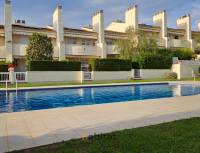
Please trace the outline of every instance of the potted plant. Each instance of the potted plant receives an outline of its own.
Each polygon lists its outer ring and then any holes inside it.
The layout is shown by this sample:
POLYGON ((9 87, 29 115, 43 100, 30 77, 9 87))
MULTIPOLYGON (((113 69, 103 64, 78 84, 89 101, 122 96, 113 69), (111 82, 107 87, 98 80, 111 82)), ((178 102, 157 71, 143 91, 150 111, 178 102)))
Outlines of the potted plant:
POLYGON ((8 71, 11 72, 9 71, 14 71, 15 65, 11 63, 12 64, 8 64, 8 71))

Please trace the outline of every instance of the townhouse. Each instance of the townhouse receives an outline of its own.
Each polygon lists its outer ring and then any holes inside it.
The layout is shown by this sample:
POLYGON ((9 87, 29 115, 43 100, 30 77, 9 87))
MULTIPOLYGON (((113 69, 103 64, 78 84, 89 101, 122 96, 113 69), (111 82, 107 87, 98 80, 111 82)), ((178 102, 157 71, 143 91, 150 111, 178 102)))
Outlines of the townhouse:
MULTIPOLYGON (((62 6, 57 6, 53 13, 52 22, 52 26, 43 27, 39 27, 27 25, 25 21, 21 20, 16 20, 13 24, 11 0, 5 0, 4 5, 4 25, 0 25, 0 61, 8 61, 17 63, 16 71, 25 71, 25 61, 26 49, 28 42, 28 38, 35 32, 45 34, 51 38, 54 49, 54 59, 58 60, 73 59, 77 59, 83 61, 83 63, 87 63, 88 59, 95 58, 112 58, 116 57, 119 53, 114 50, 114 41, 118 39, 123 39, 127 37, 125 32, 128 27, 132 27, 136 30, 140 30, 146 33, 148 36, 156 38, 159 47, 166 48, 189 48, 193 51, 197 50, 197 45, 196 41, 200 36, 200 32, 196 31, 192 31, 191 26, 191 15, 186 15, 181 17, 177 19, 177 29, 169 28, 167 26, 167 15, 166 11, 160 11, 156 13, 153 17, 153 25, 139 24, 138 11, 138 6, 133 6, 129 7, 125 12, 125 17, 124 21, 116 21, 111 23, 105 28, 104 21, 104 13, 102 10, 95 12, 92 18, 92 25, 78 29, 74 28, 68 28, 64 26, 63 19, 63 10, 62 6)), ((200 24, 198 26, 200 29, 200 24)))

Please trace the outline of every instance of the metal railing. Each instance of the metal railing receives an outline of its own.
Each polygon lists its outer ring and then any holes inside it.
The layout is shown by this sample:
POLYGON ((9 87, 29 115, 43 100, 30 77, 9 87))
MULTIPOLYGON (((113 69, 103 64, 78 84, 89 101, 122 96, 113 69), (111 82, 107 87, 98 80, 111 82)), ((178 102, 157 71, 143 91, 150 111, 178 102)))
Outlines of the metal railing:
POLYGON ((9 72, 1 72, 0 75, 0 82, 2 83, 9 82, 10 81, 9 72))
POLYGON ((15 81, 18 82, 27 82, 27 72, 15 72, 15 81))

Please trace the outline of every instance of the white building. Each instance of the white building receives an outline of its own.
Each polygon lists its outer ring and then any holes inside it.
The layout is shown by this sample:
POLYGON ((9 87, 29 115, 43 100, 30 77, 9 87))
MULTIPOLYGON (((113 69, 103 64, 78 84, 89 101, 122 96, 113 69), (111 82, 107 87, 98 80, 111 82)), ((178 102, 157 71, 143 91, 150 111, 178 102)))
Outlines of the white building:
POLYGON ((25 67, 25 60, 26 50, 28 39, 34 32, 46 34, 52 39, 52 43, 54 47, 54 59, 62 60, 71 58, 86 61, 91 58, 107 58, 114 57, 120 53, 114 51, 114 47, 113 43, 115 39, 126 38, 126 29, 131 26, 136 30, 140 30, 146 33, 147 35, 152 36, 157 38, 159 46, 164 48, 184 48, 182 47, 190 48, 194 51, 196 47, 195 39, 200 38, 200 32, 194 31, 191 30, 191 19, 190 15, 188 15, 181 17, 177 20, 177 29, 167 28, 167 16, 166 11, 161 11, 157 13, 153 16, 153 20, 154 24, 153 26, 143 24, 139 24, 138 13, 138 6, 133 6, 129 8, 125 11, 125 22, 113 22, 108 25, 108 27, 104 27, 104 14, 102 10, 95 13, 92 18, 92 25, 88 27, 84 27, 80 29, 76 29, 64 27, 63 22, 63 10, 62 6, 58 6, 53 13, 52 26, 42 27, 28 26, 25 22, 19 20, 13 23, 12 14, 11 4, 10 0, 5 0, 4 5, 4 25, 0 25, 0 59, 12 62, 13 61, 17 62, 17 67, 16 71, 24 71, 25 67))

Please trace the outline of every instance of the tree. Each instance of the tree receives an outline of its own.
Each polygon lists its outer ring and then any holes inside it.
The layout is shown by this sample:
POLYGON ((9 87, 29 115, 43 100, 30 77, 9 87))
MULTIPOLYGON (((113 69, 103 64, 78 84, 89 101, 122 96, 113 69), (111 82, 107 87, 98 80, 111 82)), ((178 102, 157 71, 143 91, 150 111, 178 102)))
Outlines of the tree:
POLYGON ((26 48, 27 54, 26 53, 26 58, 27 64, 29 61, 42 60, 53 60, 53 47, 51 42, 51 38, 47 37, 47 35, 45 35, 37 33, 33 33, 33 35, 29 38, 28 47, 26 48))
POLYGON ((146 34, 140 31, 136 31, 132 28, 130 28, 126 30, 127 38, 125 39, 120 39, 115 42, 115 50, 120 52, 120 58, 123 59, 127 59, 132 60, 134 56, 142 54, 146 52, 153 52, 158 49, 157 43, 155 39, 151 37, 147 37, 146 34))

